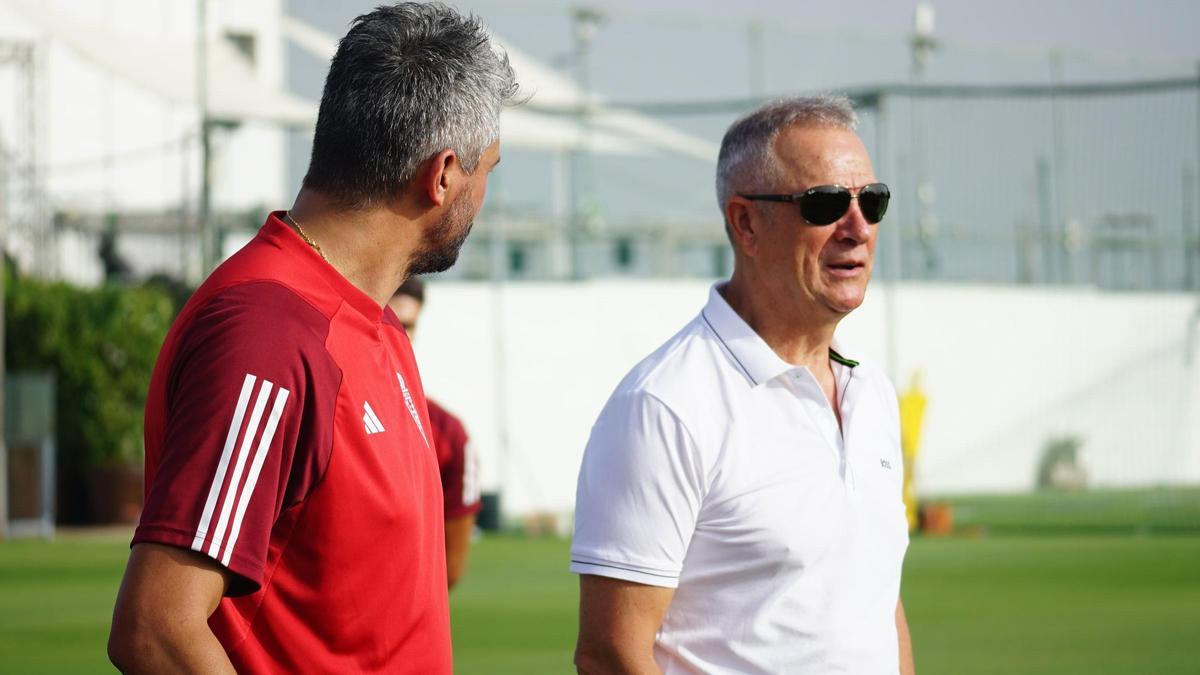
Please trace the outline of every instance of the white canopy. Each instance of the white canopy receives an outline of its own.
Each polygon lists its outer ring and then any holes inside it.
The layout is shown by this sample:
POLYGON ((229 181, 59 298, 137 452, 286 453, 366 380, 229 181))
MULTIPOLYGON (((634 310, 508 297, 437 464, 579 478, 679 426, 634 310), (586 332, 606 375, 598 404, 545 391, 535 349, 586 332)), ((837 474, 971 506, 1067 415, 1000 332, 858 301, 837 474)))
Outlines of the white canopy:
MULTIPOLYGON (((533 95, 527 105, 505 111, 502 115, 502 134, 506 144, 553 149, 589 149, 596 152, 623 154, 644 154, 650 152, 664 152, 715 163, 718 150, 714 144, 637 113, 604 105, 602 99, 584 91, 569 79, 497 37, 496 42, 506 51, 523 90, 533 95), (537 111, 539 107, 568 108, 577 107, 592 102, 590 129, 583 129, 574 117, 537 111), (526 131, 539 131, 544 137, 541 142, 526 136, 526 131)), ((282 33, 306 51, 323 60, 331 59, 336 50, 336 38, 294 17, 283 16, 282 33)))
MULTIPOLYGON (((503 140, 507 146, 559 152, 580 149, 604 154, 643 155, 664 152, 714 162, 717 152, 715 145, 636 113, 606 106, 594 97, 590 124, 585 126, 572 116, 537 111, 538 106, 573 107, 588 101, 586 94, 567 78, 540 63, 518 49, 502 43, 525 90, 533 94, 529 105, 505 110, 501 119, 503 140)), ((42 33, 70 48, 84 59, 137 86, 173 102, 185 105, 197 105, 196 51, 192 43, 119 34, 105 27, 56 10, 50 5, 29 0, 0 0, 42 33)), ((315 122, 318 104, 261 81, 250 62, 226 39, 209 41, 207 108, 212 119, 229 121, 260 120, 295 127, 311 127, 315 122)), ((336 51, 336 38, 295 18, 282 16, 282 33, 302 48, 325 61, 336 51)))
MULTIPOLYGON (((53 9, 49 4, 19 0, 2 0, 41 32, 66 46, 86 60, 137 86, 175 103, 196 105, 196 57, 194 44, 165 39, 153 41, 135 36, 115 33, 102 26, 53 9)), ((209 116, 226 121, 263 120, 290 126, 305 126, 314 123, 317 108, 315 104, 262 82, 251 65, 228 40, 220 39, 209 42, 208 99, 209 116)))
POLYGON ((634 142, 663 152, 715 163, 719 148, 711 142, 686 133, 639 113, 606 105, 603 98, 582 89, 573 81, 541 63, 523 51, 497 37, 497 42, 505 49, 523 88, 533 93, 528 106, 536 111, 539 107, 554 108, 575 108, 588 103, 592 105, 590 112, 593 128, 617 134, 634 142))

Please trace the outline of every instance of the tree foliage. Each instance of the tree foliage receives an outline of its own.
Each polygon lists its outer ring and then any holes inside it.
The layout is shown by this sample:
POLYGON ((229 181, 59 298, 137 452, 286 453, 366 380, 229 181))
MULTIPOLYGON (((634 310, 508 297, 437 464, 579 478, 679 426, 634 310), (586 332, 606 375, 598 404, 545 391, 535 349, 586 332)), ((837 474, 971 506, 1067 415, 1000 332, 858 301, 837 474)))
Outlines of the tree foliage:
POLYGON ((61 282, 49 282, 18 274, 5 265, 5 352, 8 370, 52 371, 57 377, 57 439, 60 463, 78 466, 110 466, 138 462, 143 454, 142 423, 147 391, 155 359, 175 313, 172 299, 160 287, 107 285, 87 290, 61 282))

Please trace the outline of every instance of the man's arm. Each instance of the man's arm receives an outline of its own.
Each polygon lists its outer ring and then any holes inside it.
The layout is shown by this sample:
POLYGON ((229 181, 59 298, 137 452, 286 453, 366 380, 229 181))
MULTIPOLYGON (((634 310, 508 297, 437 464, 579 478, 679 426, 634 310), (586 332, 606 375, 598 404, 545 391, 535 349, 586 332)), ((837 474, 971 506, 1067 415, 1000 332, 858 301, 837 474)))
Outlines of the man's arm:
POLYGON ((579 634, 575 655, 575 664, 579 673, 586 675, 657 675, 661 673, 653 658, 653 647, 656 636, 674 593, 674 589, 647 585, 600 576, 584 574, 580 576, 580 601, 579 634))
POLYGON ((465 569, 470 542, 476 519, 476 513, 470 513, 464 516, 449 518, 445 521, 445 537, 448 587, 453 588, 461 577, 465 569))
POLYGON ((902 602, 898 600, 896 611, 896 622, 899 645, 900 667, 900 675, 915 675, 915 668, 911 638, 902 602))
POLYGON ((124 673, 236 673, 226 653, 208 626, 207 620, 216 608, 229 583, 229 573, 210 558, 181 548, 151 543, 139 543, 133 547, 117 598, 108 645, 108 655, 113 664, 124 673))

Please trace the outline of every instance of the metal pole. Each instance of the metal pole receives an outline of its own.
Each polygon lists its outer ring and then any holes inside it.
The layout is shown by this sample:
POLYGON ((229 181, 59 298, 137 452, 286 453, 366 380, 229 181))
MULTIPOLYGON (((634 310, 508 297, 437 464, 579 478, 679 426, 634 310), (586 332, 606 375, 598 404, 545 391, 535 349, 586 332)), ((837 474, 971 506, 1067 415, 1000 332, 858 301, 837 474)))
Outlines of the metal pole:
MULTIPOLYGON (((888 277, 883 287, 885 296, 884 308, 886 363, 886 371, 892 382, 898 386, 899 382, 898 327, 898 317, 899 287, 903 276, 902 271, 901 230, 897 227, 883 229, 886 235, 885 248, 887 259, 888 277)), ((879 174, 892 175, 890 170, 888 148, 887 123, 885 97, 881 92, 876 100, 876 160, 880 169, 879 174)), ((880 178, 886 182, 888 178, 880 178)))
POLYGON ((500 171, 492 176, 492 207, 493 215, 489 223, 491 228, 489 245, 492 298, 491 309, 494 380, 493 398, 495 407, 499 465, 498 480, 498 491, 501 496, 500 505, 502 517, 504 498, 510 484, 511 450, 507 384, 508 380, 507 369, 506 311, 505 302, 508 265, 506 194, 503 188, 503 176, 500 171))
MULTIPOLYGON (((1052 200, 1051 172, 1049 162, 1043 157, 1038 157, 1036 161, 1036 174, 1038 217, 1040 228, 1040 245, 1043 268, 1043 276, 1042 283, 1052 283, 1054 279, 1054 232, 1052 200)), ((1093 283, 1098 280, 1094 278, 1093 283)))
MULTIPOLYGON (((935 191, 933 183, 929 181, 926 169, 926 158, 922 108, 915 91, 910 94, 912 147, 911 154, 916 186, 916 197, 917 215, 916 230, 925 260, 925 272, 927 277, 934 277, 938 268, 938 261, 932 238, 936 235, 937 222, 933 210, 935 191)), ((912 85, 923 84, 927 62, 936 44, 934 36, 934 8, 929 2, 918 2, 914 17, 914 30, 911 40, 912 56, 910 78, 912 85)))
POLYGON ((764 46, 764 30, 763 21, 756 19, 752 19, 747 23, 748 73, 749 94, 754 98, 761 98, 765 93, 765 74, 766 64, 764 46))
POLYGON ((1069 231, 1070 207, 1065 138, 1061 97, 1057 91, 1062 83, 1062 54, 1058 51, 1053 49, 1050 53, 1050 62, 1052 93, 1050 100, 1051 105, 1052 125, 1054 197, 1053 202, 1055 206, 1053 254, 1058 258, 1059 281, 1070 285, 1074 280, 1070 256, 1069 231))
POLYGON ((600 13, 590 8, 578 7, 573 11, 574 59, 576 80, 581 91, 581 100, 578 109, 577 119, 582 135, 582 143, 572 151, 570 183, 571 191, 570 245, 571 263, 571 278, 578 280, 585 277, 583 249, 589 209, 593 200, 592 189, 592 163, 590 143, 590 133, 593 102, 592 98, 590 65, 589 61, 591 41, 602 18, 600 13))
POLYGON ((196 93, 200 126, 201 166, 201 181, 198 208, 198 224, 201 241, 202 264, 201 277, 206 276, 213 269, 218 255, 212 230, 211 215, 211 145, 207 79, 208 79, 207 58, 207 0, 198 0, 197 11, 196 68, 196 93))
POLYGON ((1184 262, 1184 271, 1183 288, 1188 291, 1195 288, 1196 274, 1195 263, 1197 244, 1197 237, 1193 229, 1193 223, 1195 219, 1195 194, 1193 189, 1196 182, 1195 172, 1192 167, 1185 164, 1182 173, 1182 206, 1181 215, 1184 262))
MULTIPOLYGON (((1189 250, 1194 258, 1200 258, 1200 59, 1196 64, 1196 121, 1195 130, 1196 156, 1195 169, 1193 177, 1196 198, 1192 205, 1197 206, 1193 215, 1195 219, 1192 239, 1189 250)), ((1200 316, 1200 302, 1198 302, 1197 313, 1200 316)), ((1200 283, 1195 287, 1200 290, 1200 283)))

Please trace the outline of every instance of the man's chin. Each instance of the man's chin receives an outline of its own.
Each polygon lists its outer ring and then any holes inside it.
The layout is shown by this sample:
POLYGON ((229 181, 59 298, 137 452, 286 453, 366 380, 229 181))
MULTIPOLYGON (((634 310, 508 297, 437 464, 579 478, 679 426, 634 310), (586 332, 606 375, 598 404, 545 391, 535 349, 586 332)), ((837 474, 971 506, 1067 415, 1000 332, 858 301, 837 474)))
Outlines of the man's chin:
POLYGON ((409 265, 409 275, 433 274, 445 271, 452 267, 457 261, 461 250, 473 226, 473 220, 463 230, 461 234, 452 241, 436 250, 423 250, 416 253, 412 258, 409 265))
POLYGON ((827 298, 825 304, 830 310, 837 314, 844 316, 859 308, 865 300, 865 294, 851 295, 827 298))
POLYGON ((414 257, 407 272, 411 275, 423 275, 439 273, 450 269, 457 261, 459 254, 459 249, 455 248, 448 251, 423 252, 414 257))

